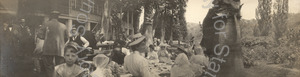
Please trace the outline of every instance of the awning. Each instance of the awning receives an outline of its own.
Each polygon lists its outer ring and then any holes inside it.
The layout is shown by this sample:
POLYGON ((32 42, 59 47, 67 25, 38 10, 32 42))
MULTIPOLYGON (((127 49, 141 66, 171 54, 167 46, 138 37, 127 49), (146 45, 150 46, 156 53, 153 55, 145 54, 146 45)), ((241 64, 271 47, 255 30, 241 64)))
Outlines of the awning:
POLYGON ((0 0, 0 13, 2 14, 17 15, 18 5, 18 0, 0 0))

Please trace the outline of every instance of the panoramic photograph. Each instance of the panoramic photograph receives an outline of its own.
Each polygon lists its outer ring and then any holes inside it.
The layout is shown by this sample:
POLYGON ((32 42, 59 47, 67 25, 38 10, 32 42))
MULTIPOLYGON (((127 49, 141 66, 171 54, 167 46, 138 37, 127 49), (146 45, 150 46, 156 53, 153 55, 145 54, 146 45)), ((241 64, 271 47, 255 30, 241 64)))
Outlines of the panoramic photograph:
POLYGON ((300 77, 300 0, 0 0, 0 77, 300 77))

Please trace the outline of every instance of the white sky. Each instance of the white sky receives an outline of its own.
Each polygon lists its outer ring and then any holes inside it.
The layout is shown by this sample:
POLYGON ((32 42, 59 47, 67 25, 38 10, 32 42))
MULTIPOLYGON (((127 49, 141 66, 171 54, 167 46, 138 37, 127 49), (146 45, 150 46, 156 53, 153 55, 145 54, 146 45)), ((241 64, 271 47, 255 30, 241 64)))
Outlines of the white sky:
MULTIPOLYGON (((202 22, 207 13, 209 8, 204 8, 201 6, 205 6, 211 2, 209 1, 213 1, 211 0, 206 0, 206 3, 205 0, 189 0, 187 6, 187 10, 185 15, 187 23, 188 22, 199 23, 200 20, 202 22)), ((241 0, 242 3, 244 3, 244 7, 243 5, 241 12, 242 10, 242 15, 243 17, 241 18, 246 19, 254 19, 255 17, 255 9, 257 8, 258 2, 257 0, 241 0)), ((289 12, 292 13, 299 13, 300 11, 300 0, 289 0, 289 12)))

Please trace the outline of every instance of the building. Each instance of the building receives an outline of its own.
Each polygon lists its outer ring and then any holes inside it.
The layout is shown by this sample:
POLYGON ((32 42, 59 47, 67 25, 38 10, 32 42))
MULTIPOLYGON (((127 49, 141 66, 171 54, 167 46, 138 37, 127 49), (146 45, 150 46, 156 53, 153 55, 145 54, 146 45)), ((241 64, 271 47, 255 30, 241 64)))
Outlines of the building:
POLYGON ((47 16, 51 11, 58 11, 62 14, 59 17, 59 21, 66 24, 70 30, 73 24, 74 25, 77 27, 80 26, 84 26, 86 30, 91 30, 97 26, 99 24, 101 17, 103 2, 100 2, 103 0, 19 0, 18 8, 19 6, 18 12, 18 16, 19 18, 23 18, 25 19, 28 26, 35 27, 42 24, 45 19, 48 19, 47 16), (83 21, 87 21, 83 23, 79 23, 83 21))
POLYGON ((5 22, 3 21, 8 22, 13 22, 12 20, 16 18, 18 10, 17 12, 18 8, 18 5, 17 7, 18 1, 19 0, 0 0, 0 25, 2 25, 2 22, 5 22))
POLYGON ((25 19, 26 21, 26 25, 30 27, 33 32, 36 27, 43 24, 44 21, 48 19, 47 14, 48 16, 50 12, 54 10, 58 11, 62 14, 59 17, 59 21, 63 23, 68 26, 68 29, 71 29, 73 24, 75 27, 82 26, 87 30, 93 31, 94 32, 101 29, 102 33, 104 33, 106 40, 114 40, 120 37, 115 37, 117 36, 121 33, 124 28, 127 35, 131 35, 134 33, 132 25, 133 21, 130 17, 134 16, 130 14, 122 15, 124 12, 121 8, 119 13, 122 12, 122 14, 120 14, 120 19, 127 16, 129 17, 124 20, 116 21, 112 21, 114 20, 111 11, 112 11, 110 7, 117 4, 115 3, 119 0, 1 0, 0 2, 3 4, 8 7, 15 7, 11 10, 6 10, 11 8, 5 8, 3 12, 3 8, 1 4, 0 6, 0 13, 4 13, 7 15, 2 14, 2 16, 8 16, 12 15, 12 17, 9 17, 14 19, 14 21, 18 21, 21 19, 25 19), (87 9, 91 11, 89 13, 85 12, 87 9), (80 23, 80 21, 87 21, 84 23, 80 23), (116 22, 120 23, 122 24, 115 24, 116 22), (81 10, 82 9, 84 9, 85 11, 81 10), (12 6, 7 6, 10 5, 12 6), (121 28, 123 29, 118 29, 121 28))

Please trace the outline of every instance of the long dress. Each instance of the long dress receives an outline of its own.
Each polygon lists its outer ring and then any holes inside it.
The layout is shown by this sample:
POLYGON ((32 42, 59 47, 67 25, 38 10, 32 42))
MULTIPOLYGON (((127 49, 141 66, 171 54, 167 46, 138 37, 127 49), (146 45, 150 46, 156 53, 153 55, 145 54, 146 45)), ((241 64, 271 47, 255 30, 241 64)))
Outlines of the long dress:
POLYGON ((171 77, 195 77, 195 75, 193 71, 190 63, 186 55, 187 54, 182 53, 178 55, 175 60, 175 64, 174 67, 171 68, 171 77))
POLYGON ((153 52, 148 52, 148 54, 147 59, 148 59, 150 63, 158 63, 159 61, 157 52, 151 51, 153 52))
POLYGON ((169 54, 167 50, 160 50, 158 53, 159 62, 166 63, 172 63, 172 61, 169 54))

